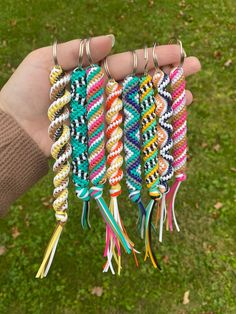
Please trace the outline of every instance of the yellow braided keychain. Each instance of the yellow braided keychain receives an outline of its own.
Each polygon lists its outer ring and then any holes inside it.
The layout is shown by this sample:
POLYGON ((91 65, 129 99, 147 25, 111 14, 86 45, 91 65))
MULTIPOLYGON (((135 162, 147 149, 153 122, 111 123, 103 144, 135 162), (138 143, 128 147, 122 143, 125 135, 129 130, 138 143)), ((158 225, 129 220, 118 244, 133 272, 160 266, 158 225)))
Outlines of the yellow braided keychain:
POLYGON ((46 249, 42 263, 36 275, 36 278, 41 278, 46 277, 52 263, 53 259, 60 236, 67 219, 67 215, 66 211, 68 207, 68 189, 70 166, 69 161, 68 161, 71 155, 71 146, 69 142, 70 138, 70 132, 69 127, 64 123, 69 117, 69 111, 66 106, 70 101, 71 97, 70 92, 65 89, 70 80, 70 75, 66 75, 61 66, 55 64, 50 74, 50 82, 52 86, 50 92, 50 98, 52 102, 48 110, 48 116, 50 121, 49 132, 49 136, 54 142, 51 149, 51 154, 55 161, 53 168, 55 175, 53 182, 54 184, 54 190, 53 194, 54 198, 53 207, 57 223, 56 227, 46 249))
POLYGON ((152 220, 152 216, 154 207, 157 200, 161 198, 161 194, 159 190, 159 180, 160 182, 158 171, 158 152, 157 125, 155 109, 156 109, 153 86, 152 82, 152 78, 149 74, 145 73, 140 80, 140 89, 139 94, 140 98, 141 118, 141 131, 142 135, 143 155, 144 166, 145 180, 151 200, 146 208, 145 231, 145 248, 146 246, 145 261, 149 256, 155 268, 160 268, 160 266, 155 255, 152 245, 151 232, 152 220))

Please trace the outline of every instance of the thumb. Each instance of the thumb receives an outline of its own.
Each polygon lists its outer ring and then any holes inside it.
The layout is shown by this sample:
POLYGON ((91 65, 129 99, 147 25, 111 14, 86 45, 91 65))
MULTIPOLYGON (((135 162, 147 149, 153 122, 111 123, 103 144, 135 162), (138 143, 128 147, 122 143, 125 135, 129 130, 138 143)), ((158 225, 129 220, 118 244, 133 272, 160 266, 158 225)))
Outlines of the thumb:
MULTIPOLYGON (((70 71, 75 68, 78 64, 79 60, 79 48, 81 40, 79 39, 74 40, 63 43, 57 45, 57 56, 58 62, 62 67, 66 71, 70 71)), ((95 63, 105 58, 110 52, 115 42, 115 38, 113 34, 105 35, 104 36, 94 37, 90 39, 90 48, 92 59, 95 63)), ((83 63, 85 66, 89 64, 88 59, 86 55, 85 49, 84 48, 83 63)), ((52 47, 46 47, 49 49, 51 48, 51 61, 53 67, 52 47)))

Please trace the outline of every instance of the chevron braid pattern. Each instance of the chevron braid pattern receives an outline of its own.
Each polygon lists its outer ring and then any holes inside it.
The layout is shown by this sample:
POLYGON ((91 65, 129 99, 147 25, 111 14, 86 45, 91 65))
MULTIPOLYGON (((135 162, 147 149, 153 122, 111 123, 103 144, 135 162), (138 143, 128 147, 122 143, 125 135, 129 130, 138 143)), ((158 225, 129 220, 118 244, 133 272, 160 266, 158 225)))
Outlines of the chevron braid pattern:
POLYGON ((86 110, 86 71, 81 67, 80 67, 73 70, 71 77, 71 96, 70 109, 71 107, 70 116, 71 137, 72 153, 72 178, 76 188, 76 193, 77 197, 88 202, 89 198, 89 193, 88 189, 89 185, 89 180, 88 169, 89 167, 87 149, 87 133, 86 110))
POLYGON ((152 77, 149 75, 145 75, 141 77, 140 86, 140 97, 141 119, 142 140, 143 148, 143 154, 144 166, 145 178, 146 182, 151 198, 155 199, 160 197, 160 193, 158 189, 159 184, 158 163, 158 146, 157 129, 157 125, 155 109, 155 102, 153 86, 152 81, 152 77))
POLYGON ((187 121, 186 98, 185 86, 186 84, 183 69, 182 67, 177 67, 172 70, 170 74, 172 95, 173 101, 172 107, 173 109, 173 120, 172 124, 173 126, 173 136, 172 136, 174 144, 173 150, 174 162, 173 164, 175 175, 178 178, 182 181, 186 179, 187 150, 187 121))
POLYGON ((124 148, 125 152, 126 172, 126 183, 129 191, 129 195, 132 201, 137 202, 141 199, 142 180, 141 173, 141 146, 139 125, 140 117, 139 94, 139 78, 135 76, 128 76, 123 83, 123 99, 124 113, 124 148))
POLYGON ((172 167, 173 160, 173 156, 169 153, 173 146, 172 135, 173 128, 171 124, 167 121, 172 117, 173 112, 172 107, 172 98, 171 94, 167 91, 167 87, 170 83, 170 77, 160 69, 155 71, 153 78, 153 83, 157 91, 155 98, 156 100, 156 115, 158 119, 158 146, 160 153, 158 157, 159 168, 160 182, 160 188, 162 193, 168 192, 168 181, 172 178, 173 174, 173 165, 172 167))
POLYGON ((122 116, 121 111, 123 107, 120 97, 122 93, 122 88, 117 82, 113 80, 109 80, 106 87, 107 100, 106 101, 106 115, 107 129, 106 131, 107 139, 106 147, 108 152, 107 161, 108 166, 107 173, 107 177, 111 186, 115 186, 118 185, 117 188, 121 194, 121 189, 119 183, 122 180, 123 176, 122 166, 123 162, 123 158, 121 155, 123 148, 123 144, 121 140, 123 135, 123 132, 120 126, 123 120, 122 116))
POLYGON ((65 106, 70 102, 71 96, 69 92, 65 88, 70 80, 70 76, 65 74, 60 66, 55 66, 52 70, 50 76, 50 82, 52 85, 50 95, 51 100, 53 101, 48 110, 48 116, 50 121, 49 134, 54 143, 52 146, 51 151, 52 157, 56 160, 53 166, 53 171, 57 173, 54 178, 54 184, 55 188, 53 194, 54 198, 53 207, 55 211, 56 220, 63 222, 67 221, 67 215, 66 211, 68 207, 68 189, 70 166, 69 161, 68 161, 71 155, 71 146, 69 142, 70 136, 70 132, 69 128, 65 123, 69 116, 69 111, 65 106))
POLYGON ((104 134, 105 126, 104 121, 103 94, 104 90, 103 86, 104 80, 104 74, 100 66, 94 64, 86 69, 87 79, 87 110, 88 132, 88 147, 89 161, 90 179, 93 185, 97 185, 105 183, 106 178, 106 166, 105 149, 104 134))

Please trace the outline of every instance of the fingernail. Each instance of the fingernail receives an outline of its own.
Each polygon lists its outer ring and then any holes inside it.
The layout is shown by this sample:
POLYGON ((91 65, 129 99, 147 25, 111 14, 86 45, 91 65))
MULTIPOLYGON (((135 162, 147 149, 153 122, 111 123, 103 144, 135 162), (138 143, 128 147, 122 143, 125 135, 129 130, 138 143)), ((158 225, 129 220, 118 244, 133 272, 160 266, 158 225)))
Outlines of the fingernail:
POLYGON ((115 43, 115 36, 112 34, 108 34, 110 35, 106 35, 112 39, 112 47, 114 47, 115 43))

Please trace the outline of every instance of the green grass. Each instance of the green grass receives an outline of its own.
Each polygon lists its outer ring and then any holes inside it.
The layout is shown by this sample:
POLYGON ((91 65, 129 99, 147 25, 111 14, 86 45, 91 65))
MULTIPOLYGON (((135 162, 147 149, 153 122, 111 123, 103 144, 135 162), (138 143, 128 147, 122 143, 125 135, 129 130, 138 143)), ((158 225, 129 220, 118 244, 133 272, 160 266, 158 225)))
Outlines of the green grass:
MULTIPOLYGON (((181 233, 166 234, 163 245, 159 246, 158 253, 162 261, 163 269, 161 273, 153 269, 150 262, 143 263, 140 255, 140 268, 136 270, 132 258, 124 257, 122 274, 120 277, 102 273, 104 236, 104 226, 94 203, 92 213, 92 231, 83 232, 80 225, 81 204, 75 197, 71 189, 69 221, 61 238, 55 260, 46 280, 36 280, 34 276, 40 263, 44 249, 54 226, 54 217, 50 208, 44 204, 42 198, 51 196, 52 188, 52 172, 42 180, 12 206, 7 217, 0 221, 0 244, 8 249, 0 258, 0 313, 157 313, 161 314, 210 313, 236 313, 236 260, 235 256, 236 228, 235 208, 236 200, 235 146, 236 142, 235 130, 236 120, 235 103, 236 95, 235 82, 236 68, 236 9, 234 0, 196 1, 175 1, 171 0, 155 1, 66 1, 50 1, 2 0, 0 14, 0 83, 4 83, 27 53, 36 48, 51 43, 55 36, 61 41, 113 32, 117 39, 115 51, 120 51, 142 47, 146 43, 151 45, 154 40, 166 44, 172 36, 181 37, 188 55, 197 55, 202 63, 202 72, 188 80, 188 86, 193 92, 195 100, 192 106, 188 108, 189 116, 188 124, 189 134, 190 158, 187 183, 183 184, 177 200, 178 216, 181 226, 181 233), (92 294, 91 289, 97 286, 104 288, 101 298, 92 294), (186 290, 190 290, 190 303, 183 305, 183 295, 186 290), (20 234, 15 240, 12 236, 13 227, 18 227, 20 234), (219 210, 213 207, 218 201, 224 205, 219 210), (228 67, 224 66, 225 62, 232 59, 232 65, 228 67), (218 143, 218 149, 214 149, 218 143)), ((143 245, 138 238, 135 227, 136 211, 127 200, 126 190, 119 200, 124 204, 123 216, 132 238, 136 240, 137 247, 141 249, 143 245)))

